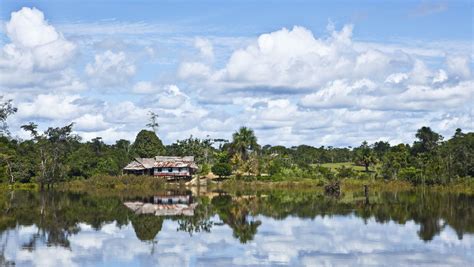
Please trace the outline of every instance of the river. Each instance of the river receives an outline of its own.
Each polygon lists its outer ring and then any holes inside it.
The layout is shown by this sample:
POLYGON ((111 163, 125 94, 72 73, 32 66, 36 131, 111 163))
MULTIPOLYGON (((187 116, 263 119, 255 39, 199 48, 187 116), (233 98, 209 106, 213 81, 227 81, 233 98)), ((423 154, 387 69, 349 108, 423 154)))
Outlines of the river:
POLYGON ((291 266, 472 266, 474 262, 474 196, 439 193, 423 190, 400 192, 372 192, 366 197, 363 192, 344 192, 338 196, 327 196, 320 192, 289 190, 271 190, 246 192, 200 191, 174 189, 143 196, 95 194, 50 191, 46 192, 14 191, 2 193, 0 207, 2 214, 0 218, 0 265, 33 266, 291 266))

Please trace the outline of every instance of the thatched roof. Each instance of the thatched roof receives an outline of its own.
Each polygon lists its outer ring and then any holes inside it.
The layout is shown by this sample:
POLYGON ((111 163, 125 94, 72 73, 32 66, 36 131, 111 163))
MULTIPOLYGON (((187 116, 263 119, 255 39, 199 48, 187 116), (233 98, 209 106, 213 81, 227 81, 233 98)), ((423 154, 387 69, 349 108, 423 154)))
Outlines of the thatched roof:
POLYGON ((145 168, 142 164, 135 160, 134 160, 131 162, 122 169, 126 170, 144 170, 145 168))
POLYGON ((139 170, 150 169, 154 167, 155 159, 153 158, 136 158, 126 166, 125 165, 124 170, 139 170))
POLYGON ((142 164, 146 169, 149 169, 154 167, 155 159, 153 158, 136 158, 135 160, 142 164))

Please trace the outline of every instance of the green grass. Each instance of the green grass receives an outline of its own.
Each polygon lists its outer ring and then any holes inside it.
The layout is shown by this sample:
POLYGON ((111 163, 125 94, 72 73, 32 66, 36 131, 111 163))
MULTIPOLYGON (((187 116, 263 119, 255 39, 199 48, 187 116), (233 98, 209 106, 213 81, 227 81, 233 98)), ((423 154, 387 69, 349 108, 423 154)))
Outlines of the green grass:
POLYGON ((130 175, 118 176, 98 175, 85 180, 76 180, 60 183, 58 189, 62 190, 82 192, 90 192, 94 191, 95 193, 106 194, 112 192, 116 194, 125 192, 132 193, 142 193, 147 194, 164 188, 167 184, 161 179, 150 176, 138 176, 130 175))
MULTIPOLYGON (((356 165, 352 162, 340 162, 338 163, 327 163, 321 164, 321 166, 332 169, 330 170, 333 171, 337 171, 337 169, 343 167, 341 166, 345 166, 347 168, 351 168, 356 171, 365 171, 365 167, 363 166, 358 166, 356 165)), ((374 166, 372 166, 368 168, 371 171, 375 171, 374 166)))
POLYGON ((5 183, 1 183, 0 185, 0 189, 3 190, 36 190, 39 188, 38 184, 34 183, 17 183, 13 184, 5 183))

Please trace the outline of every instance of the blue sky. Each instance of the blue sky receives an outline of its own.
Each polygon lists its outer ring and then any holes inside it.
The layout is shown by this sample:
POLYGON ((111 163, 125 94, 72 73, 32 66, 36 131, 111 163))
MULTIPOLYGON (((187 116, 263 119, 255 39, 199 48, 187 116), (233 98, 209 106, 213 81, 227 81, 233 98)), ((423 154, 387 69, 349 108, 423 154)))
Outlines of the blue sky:
POLYGON ((193 33, 213 33, 221 35, 234 35, 253 36, 257 34, 295 25, 305 26, 317 34, 323 33, 329 19, 338 24, 357 23, 357 29, 353 32, 361 39, 376 39, 381 40, 405 38, 413 38, 427 41, 432 40, 454 39, 467 40, 472 38, 472 4, 468 1, 304 1, 227 1, 224 6, 218 1, 201 1, 197 4, 193 1, 81 1, 77 0, 67 1, 7 1, 2 1, 1 13, 2 20, 8 20, 11 12, 16 11, 24 7, 35 7, 46 13, 49 21, 56 23, 81 21, 96 22, 107 20, 115 20, 129 22, 141 22, 187 25, 193 33))
POLYGON ((472 3, 468 1, 317 1, 227 1, 223 4, 217 1, 63 1, 2 1, 0 8, 1 31, 0 78, 0 95, 14 100, 20 111, 8 120, 13 134, 23 138, 27 136, 17 129, 24 123, 35 119, 43 128, 76 121, 76 131, 87 139, 99 136, 111 143, 120 138, 133 139, 137 131, 145 126, 149 110, 160 114, 159 136, 167 143, 192 135, 202 137, 228 138, 239 126, 246 125, 254 128, 261 143, 292 145, 302 144, 344 146, 357 144, 364 140, 375 141, 382 139, 395 143, 411 141, 417 128, 426 124, 448 137, 459 127, 467 131, 473 131, 472 110, 473 26, 472 3))

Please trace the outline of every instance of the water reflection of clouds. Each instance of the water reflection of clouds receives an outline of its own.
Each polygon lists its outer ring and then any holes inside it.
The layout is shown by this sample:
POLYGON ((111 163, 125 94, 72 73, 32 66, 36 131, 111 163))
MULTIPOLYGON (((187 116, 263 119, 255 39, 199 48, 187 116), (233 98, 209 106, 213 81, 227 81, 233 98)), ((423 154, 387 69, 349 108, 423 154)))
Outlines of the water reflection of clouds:
MULTIPOLYGON (((303 221, 297 218, 287 218, 281 232, 272 231, 273 235, 269 243, 257 236, 254 242, 267 244, 261 247, 270 255, 268 256, 282 254, 287 256, 293 254, 285 251, 286 248, 298 253, 292 258, 293 262, 287 261, 292 265, 319 266, 346 265, 369 265, 382 266, 387 265, 391 266, 395 265, 406 266, 435 264, 440 265, 465 266, 474 260, 472 253, 474 242, 473 235, 465 235, 463 240, 458 240, 454 231, 450 228, 446 228, 439 237, 435 237, 433 241, 426 243, 420 240, 416 233, 420 227, 411 221, 402 226, 392 222, 384 224, 377 223, 373 220, 368 220, 367 224, 355 217, 336 216, 331 218, 327 217, 323 218, 318 217, 314 221, 308 220, 303 221), (287 228, 293 229, 288 235, 287 228)), ((279 222, 270 220, 262 224, 260 231, 265 231, 265 228, 276 228, 279 222)))
POLYGON ((226 225, 213 227, 211 233, 195 233, 191 236, 185 232, 177 232, 177 222, 166 220, 154 243, 138 241, 131 224, 119 228, 114 223, 104 225, 99 232, 84 224, 80 224, 81 232, 70 237, 70 249, 59 247, 48 247, 42 244, 32 251, 21 249, 21 245, 26 243, 37 230, 34 226, 22 227, 4 232, 1 239, 4 243, 8 234, 8 240, 4 254, 7 260, 14 260, 18 265, 43 266, 81 266, 86 265, 109 266, 206 266, 215 265, 224 266, 255 265, 259 264, 268 265, 282 264, 296 266, 370 265, 382 266, 387 265, 441 265, 466 266, 473 262, 474 235, 465 234, 462 240, 458 240, 455 232, 448 227, 430 242, 421 241, 416 233, 420 227, 411 221, 402 226, 393 222, 381 224, 370 218, 366 223, 359 218, 350 216, 317 217, 313 220, 291 217, 281 220, 258 216, 262 223, 253 241, 242 245, 232 234, 232 230, 226 225))

